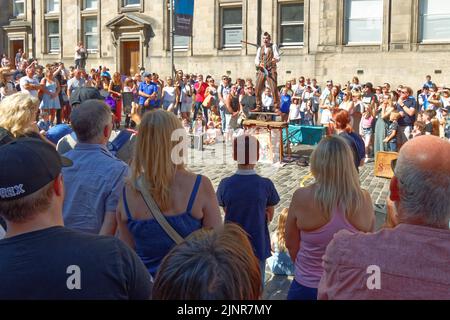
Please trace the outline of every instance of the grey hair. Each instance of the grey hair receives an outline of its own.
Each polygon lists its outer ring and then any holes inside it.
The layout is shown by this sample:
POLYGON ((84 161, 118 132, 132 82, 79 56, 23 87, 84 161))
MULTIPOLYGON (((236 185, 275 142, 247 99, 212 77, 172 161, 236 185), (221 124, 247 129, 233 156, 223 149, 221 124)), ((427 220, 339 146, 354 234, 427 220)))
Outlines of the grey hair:
POLYGON ((439 227, 444 225, 448 225, 450 218, 450 176, 447 174, 440 174, 432 170, 425 170, 419 167, 412 162, 400 156, 400 158, 396 166, 395 174, 398 179, 400 199, 399 207, 405 220, 414 219, 421 219, 427 226, 439 227))
POLYGON ((70 117, 73 128, 79 141, 87 143, 92 143, 101 138, 105 127, 112 121, 112 114, 108 105, 103 101, 91 99, 92 100, 86 100, 73 110, 70 117))

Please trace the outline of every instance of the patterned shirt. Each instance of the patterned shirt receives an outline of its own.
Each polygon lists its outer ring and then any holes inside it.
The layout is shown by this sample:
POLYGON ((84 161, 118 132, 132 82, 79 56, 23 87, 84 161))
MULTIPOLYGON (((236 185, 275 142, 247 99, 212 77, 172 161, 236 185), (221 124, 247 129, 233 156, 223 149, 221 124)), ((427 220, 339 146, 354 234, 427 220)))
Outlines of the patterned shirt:
POLYGON ((324 272, 319 286, 318 299, 338 300, 347 299, 366 300, 379 299, 383 300, 390 299, 402 300, 419 299, 450 299, 450 266, 449 262, 450 252, 450 231, 448 230, 408 224, 401 224, 393 229, 383 229, 376 233, 370 234, 350 234, 346 231, 342 231, 336 234, 328 246, 323 259, 324 272), (379 284, 379 289, 374 285, 379 284))

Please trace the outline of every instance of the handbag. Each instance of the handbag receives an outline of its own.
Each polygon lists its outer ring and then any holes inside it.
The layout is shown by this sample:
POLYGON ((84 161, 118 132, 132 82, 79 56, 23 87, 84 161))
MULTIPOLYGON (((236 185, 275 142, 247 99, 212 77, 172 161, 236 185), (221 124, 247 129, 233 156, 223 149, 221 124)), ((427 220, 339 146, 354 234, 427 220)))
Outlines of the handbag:
POLYGON ((204 102, 203 100, 202 106, 206 108, 210 108, 212 104, 214 98, 210 93, 206 98, 205 96, 204 102))
POLYGON ((177 244, 179 244, 185 240, 169 223, 165 217, 161 212, 158 206, 151 195, 148 187, 147 183, 142 175, 137 179, 136 184, 137 190, 142 194, 143 199, 152 215, 157 222, 170 238, 177 244))

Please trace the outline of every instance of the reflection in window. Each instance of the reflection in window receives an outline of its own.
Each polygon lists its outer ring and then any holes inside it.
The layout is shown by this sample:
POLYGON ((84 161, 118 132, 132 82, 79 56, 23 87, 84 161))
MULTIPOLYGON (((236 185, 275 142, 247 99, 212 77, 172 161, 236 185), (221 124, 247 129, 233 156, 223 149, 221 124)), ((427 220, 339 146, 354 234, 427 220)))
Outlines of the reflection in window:
POLYGON ((241 41, 243 37, 242 16, 242 7, 233 7, 229 8, 224 6, 221 11, 222 33, 221 40, 222 47, 226 48, 233 47, 241 47, 241 41))
POLYGON ((419 37, 421 42, 426 41, 450 41, 450 1, 446 0, 421 0, 420 5, 420 24, 419 37))
POLYGON ((381 43, 382 39, 383 15, 383 0, 346 0, 346 16, 345 20, 346 30, 346 43, 381 43))
POLYGON ((60 42, 59 25, 59 21, 57 20, 48 20, 47 23, 47 28, 48 48, 48 52, 52 53, 55 52, 59 52, 60 50, 60 42))
POLYGON ((304 40, 304 3, 280 4, 280 45, 299 45, 303 44, 304 40))
POLYGON ((98 50, 98 33, 97 18, 86 18, 85 17, 83 26, 84 30, 84 39, 85 47, 86 47, 88 51, 94 51, 98 50))

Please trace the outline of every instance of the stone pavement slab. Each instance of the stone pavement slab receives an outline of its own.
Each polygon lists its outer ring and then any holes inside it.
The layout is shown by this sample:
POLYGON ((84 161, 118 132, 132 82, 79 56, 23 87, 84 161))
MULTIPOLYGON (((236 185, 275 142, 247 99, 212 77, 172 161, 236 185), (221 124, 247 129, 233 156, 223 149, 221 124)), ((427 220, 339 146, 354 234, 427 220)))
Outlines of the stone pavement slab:
MULTIPOLYGON (((218 185, 222 178, 232 175, 237 170, 237 164, 232 160, 231 145, 221 143, 210 146, 205 146, 204 151, 189 149, 187 168, 196 173, 204 175, 210 178, 215 189, 217 189, 218 185)), ((301 167, 295 161, 283 165, 260 163, 256 166, 257 173, 272 180, 280 196, 280 202, 275 211, 275 215, 273 221, 268 228, 272 232, 276 228, 277 216, 282 209, 289 207, 292 196, 295 190, 300 187, 300 183, 306 176, 310 175, 310 171, 309 167, 301 167)), ((383 209, 389 192, 389 187, 390 179, 375 177, 373 173, 374 167, 374 162, 369 162, 360 169, 360 174, 361 184, 364 189, 368 190, 371 195, 376 211, 376 228, 379 229, 384 222, 385 218, 385 213, 383 209)), ((266 274, 266 285, 263 297, 266 299, 285 299, 292 277, 274 276, 267 269, 266 274)), ((301 145, 293 148, 293 157, 303 155, 309 162, 309 157, 314 147, 301 145)), ((305 179, 305 185, 312 183, 313 179, 305 179)))

